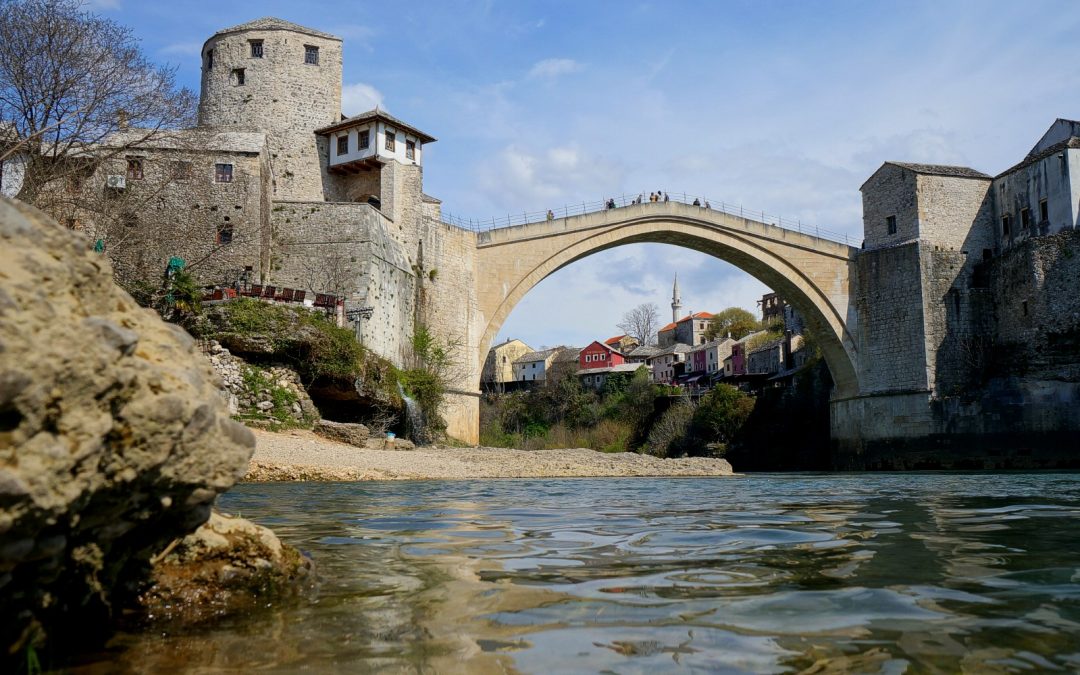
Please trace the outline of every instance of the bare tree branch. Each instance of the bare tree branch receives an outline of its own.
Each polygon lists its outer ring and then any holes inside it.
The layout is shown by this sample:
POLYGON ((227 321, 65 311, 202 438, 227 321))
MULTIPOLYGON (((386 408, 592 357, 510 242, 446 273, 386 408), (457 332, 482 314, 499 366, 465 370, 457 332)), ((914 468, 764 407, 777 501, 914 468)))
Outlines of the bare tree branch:
POLYGON ((654 303, 643 303, 624 314, 622 321, 617 324, 618 328, 637 340, 641 345, 651 345, 656 343, 656 331, 659 326, 659 309, 654 303))

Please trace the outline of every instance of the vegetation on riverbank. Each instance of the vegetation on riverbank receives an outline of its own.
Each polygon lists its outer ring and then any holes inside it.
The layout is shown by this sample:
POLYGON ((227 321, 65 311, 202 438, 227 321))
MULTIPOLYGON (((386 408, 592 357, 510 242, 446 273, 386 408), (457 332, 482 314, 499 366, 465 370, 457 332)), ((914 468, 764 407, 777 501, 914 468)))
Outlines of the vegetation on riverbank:
POLYGON ((753 409, 754 399, 732 387, 723 385, 697 403, 676 394, 678 390, 652 383, 644 367, 631 374, 609 376, 600 392, 584 388, 574 375, 558 378, 535 390, 485 396, 481 404, 481 445, 538 449, 582 447, 605 452, 641 452, 660 457, 695 456, 721 456, 753 409))
POLYGON ((807 335, 805 345, 812 355, 788 387, 764 389, 753 396, 727 384, 718 384, 698 399, 691 398, 684 390, 651 383, 646 369, 609 378, 600 393, 583 387, 573 374, 550 380, 534 390, 485 395, 481 400, 480 439, 484 446, 536 449, 583 447, 606 452, 635 451, 660 457, 702 456, 727 458, 740 469, 757 470, 821 469, 827 466, 829 447, 828 397, 833 384, 812 334, 807 335))

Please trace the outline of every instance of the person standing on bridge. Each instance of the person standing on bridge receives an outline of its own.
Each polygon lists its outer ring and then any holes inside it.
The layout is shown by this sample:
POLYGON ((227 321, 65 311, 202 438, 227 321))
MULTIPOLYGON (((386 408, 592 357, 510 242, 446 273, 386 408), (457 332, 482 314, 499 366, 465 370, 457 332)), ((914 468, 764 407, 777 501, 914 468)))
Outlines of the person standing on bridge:
POLYGON ((663 200, 666 204, 667 203, 670 201, 668 193, 665 192, 663 196, 663 200))
POLYGON ((550 221, 554 220, 555 217, 553 211, 549 209, 547 212, 546 217, 547 220, 550 221))
POLYGON ((701 206, 700 200, 699 199, 695 197, 692 204, 694 206, 701 206))

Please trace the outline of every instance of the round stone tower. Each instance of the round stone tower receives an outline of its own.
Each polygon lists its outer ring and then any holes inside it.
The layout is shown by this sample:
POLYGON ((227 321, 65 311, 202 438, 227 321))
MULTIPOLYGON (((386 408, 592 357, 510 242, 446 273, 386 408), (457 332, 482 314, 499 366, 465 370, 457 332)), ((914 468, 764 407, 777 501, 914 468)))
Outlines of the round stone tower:
POLYGON ((199 125, 261 131, 266 134, 273 179, 272 193, 276 200, 324 200, 325 161, 320 161, 319 140, 313 130, 338 122, 341 118, 342 41, 335 36, 275 18, 263 18, 216 32, 203 46, 199 125))

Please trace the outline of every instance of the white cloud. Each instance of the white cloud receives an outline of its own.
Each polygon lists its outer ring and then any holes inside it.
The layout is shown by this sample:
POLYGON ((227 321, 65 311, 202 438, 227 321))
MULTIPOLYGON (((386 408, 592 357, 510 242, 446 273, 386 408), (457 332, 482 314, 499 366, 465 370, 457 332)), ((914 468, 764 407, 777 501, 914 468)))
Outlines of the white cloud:
POLYGON ((342 91, 342 112, 348 116, 355 115, 378 107, 385 112, 386 108, 383 102, 383 94, 373 86, 365 83, 355 83, 343 86, 342 91))
POLYGON ((561 76, 581 70, 581 64, 572 59, 564 58, 548 58, 540 61, 533 65, 528 74, 528 77, 536 79, 554 79, 561 76))
POLYGON ((491 161, 480 164, 476 183, 489 201, 501 209, 512 208, 515 212, 524 209, 532 211, 560 207, 571 201, 597 201, 614 194, 624 172, 619 165, 601 156, 586 155, 577 145, 558 146, 542 151, 529 150, 516 145, 509 145, 501 150, 491 161))

